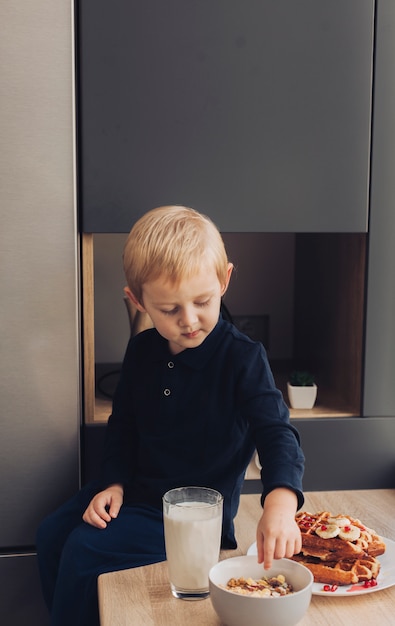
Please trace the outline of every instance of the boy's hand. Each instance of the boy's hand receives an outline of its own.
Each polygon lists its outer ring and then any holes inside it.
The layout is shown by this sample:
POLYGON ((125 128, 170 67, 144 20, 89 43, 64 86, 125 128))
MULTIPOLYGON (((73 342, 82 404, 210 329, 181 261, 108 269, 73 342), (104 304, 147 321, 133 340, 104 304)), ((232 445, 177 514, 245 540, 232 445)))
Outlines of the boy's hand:
POLYGON ((96 494, 91 501, 83 515, 83 520, 91 525, 101 529, 106 528, 108 523, 113 519, 116 518, 123 503, 123 487, 119 484, 115 484, 96 494))
POLYGON ((299 529, 295 521, 295 515, 297 508, 297 500, 296 495, 290 490, 283 488, 278 488, 269 493, 265 499, 263 513, 259 521, 257 529, 257 541, 258 563, 263 563, 265 569, 269 569, 272 565, 273 559, 290 558, 301 551, 301 537, 299 529))

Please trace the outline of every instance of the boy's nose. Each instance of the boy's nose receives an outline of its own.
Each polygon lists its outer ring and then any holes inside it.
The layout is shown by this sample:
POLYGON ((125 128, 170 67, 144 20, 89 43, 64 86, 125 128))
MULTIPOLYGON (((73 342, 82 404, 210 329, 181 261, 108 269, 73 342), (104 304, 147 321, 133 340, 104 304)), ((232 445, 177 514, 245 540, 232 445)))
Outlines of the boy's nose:
POLYGON ((197 316, 195 311, 191 308, 186 308, 181 311, 180 321, 180 325, 186 327, 191 327, 195 324, 197 320, 197 316))

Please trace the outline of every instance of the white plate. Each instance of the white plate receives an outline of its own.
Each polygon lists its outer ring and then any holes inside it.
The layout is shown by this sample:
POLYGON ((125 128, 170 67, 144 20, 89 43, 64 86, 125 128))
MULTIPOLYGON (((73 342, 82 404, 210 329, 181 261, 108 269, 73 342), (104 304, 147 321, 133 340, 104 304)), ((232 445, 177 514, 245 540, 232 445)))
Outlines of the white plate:
MULTIPOLYGON (((382 555, 377 557, 381 564, 380 572, 377 578, 377 586, 365 588, 360 584, 344 586, 339 586, 337 590, 333 592, 323 591, 323 583, 313 583, 312 591, 313 595, 319 595, 328 597, 333 596, 350 596, 361 595, 376 592, 395 585, 395 542, 390 539, 382 538, 386 545, 386 552, 382 555)), ((248 548, 247 555, 253 555, 257 554, 257 547, 255 542, 248 548)))

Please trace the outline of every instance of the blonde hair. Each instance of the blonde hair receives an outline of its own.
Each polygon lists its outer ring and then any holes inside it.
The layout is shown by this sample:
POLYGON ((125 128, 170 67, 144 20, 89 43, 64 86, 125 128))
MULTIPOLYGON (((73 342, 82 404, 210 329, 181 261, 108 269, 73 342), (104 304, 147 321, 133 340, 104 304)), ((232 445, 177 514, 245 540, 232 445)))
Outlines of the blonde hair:
POLYGON ((192 276, 205 267, 214 267, 221 285, 226 283, 228 260, 223 240, 217 228, 209 218, 193 209, 181 206, 163 206, 152 210, 141 217, 134 225, 128 237, 124 248, 123 257, 124 270, 128 286, 139 302, 141 302, 143 285, 148 281, 155 280, 161 276, 175 284, 181 280, 192 276))

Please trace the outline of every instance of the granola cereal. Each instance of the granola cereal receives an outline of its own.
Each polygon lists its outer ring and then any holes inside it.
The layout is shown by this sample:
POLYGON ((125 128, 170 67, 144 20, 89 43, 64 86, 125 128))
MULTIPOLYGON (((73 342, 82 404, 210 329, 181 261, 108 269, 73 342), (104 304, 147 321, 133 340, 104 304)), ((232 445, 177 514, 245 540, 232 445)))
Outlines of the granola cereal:
POLYGON ((292 586, 288 583, 283 575, 280 574, 275 577, 267 578, 264 577, 257 580, 250 578, 231 578, 226 585, 226 589, 235 593, 257 597, 277 597, 287 595, 294 592, 292 586))

